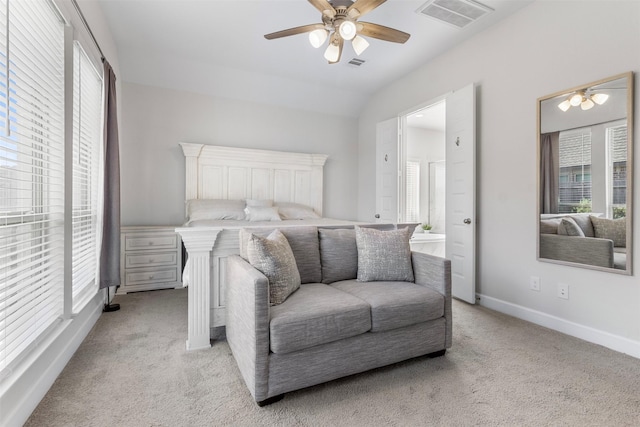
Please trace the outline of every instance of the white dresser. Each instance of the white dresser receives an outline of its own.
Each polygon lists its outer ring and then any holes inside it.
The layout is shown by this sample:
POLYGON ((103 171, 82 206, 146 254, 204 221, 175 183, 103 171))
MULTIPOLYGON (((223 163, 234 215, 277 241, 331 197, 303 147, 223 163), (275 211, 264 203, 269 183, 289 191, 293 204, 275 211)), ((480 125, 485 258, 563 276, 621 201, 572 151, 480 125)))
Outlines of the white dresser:
POLYGON ((182 247, 180 235, 175 232, 175 226, 130 226, 121 228, 121 285, 118 289, 117 294, 124 294, 132 292, 182 287, 181 273, 182 269, 182 247))
POLYGON ((440 257, 445 257, 445 250, 446 236, 445 234, 425 233, 421 233, 415 232, 410 239, 410 246, 412 251, 421 252, 440 257))

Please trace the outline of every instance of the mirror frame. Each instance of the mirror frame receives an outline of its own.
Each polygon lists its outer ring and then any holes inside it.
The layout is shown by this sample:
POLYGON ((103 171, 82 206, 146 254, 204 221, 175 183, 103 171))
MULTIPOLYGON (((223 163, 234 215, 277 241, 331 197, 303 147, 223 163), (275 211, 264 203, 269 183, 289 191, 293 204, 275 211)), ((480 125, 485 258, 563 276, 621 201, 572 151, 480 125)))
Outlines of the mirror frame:
POLYGON ((633 211, 633 165, 634 161, 633 146, 633 132, 634 112, 633 108, 634 80, 633 72, 631 71, 560 91, 537 99, 537 108, 536 175, 537 180, 536 221, 536 256, 538 261, 608 272, 627 275, 632 275, 633 247, 633 229, 632 225, 633 211), (626 204, 626 270, 597 266, 586 264, 540 257, 540 234, 541 196, 541 178, 540 174, 541 154, 541 127, 542 123, 541 110, 542 102, 567 94, 607 83, 619 79, 626 79, 627 87, 626 91, 627 153, 627 173, 626 204))

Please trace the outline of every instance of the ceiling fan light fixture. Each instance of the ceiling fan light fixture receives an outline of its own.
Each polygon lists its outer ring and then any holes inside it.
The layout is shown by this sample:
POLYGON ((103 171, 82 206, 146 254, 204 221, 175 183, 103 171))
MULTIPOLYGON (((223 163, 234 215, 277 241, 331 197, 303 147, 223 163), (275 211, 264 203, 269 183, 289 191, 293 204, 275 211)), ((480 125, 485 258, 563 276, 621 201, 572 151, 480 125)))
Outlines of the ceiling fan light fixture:
POLYGON ((325 29, 317 29, 309 33, 309 39, 310 43, 314 48, 318 48, 323 45, 326 40, 328 36, 328 31, 325 29))
POLYGON ((597 94, 593 94, 590 96, 591 100, 595 102, 596 104, 601 105, 605 103, 608 99, 610 95, 603 93, 595 93, 597 94))
POLYGON ((352 41, 352 46, 355 52, 358 56, 362 54, 369 46, 369 42, 367 40, 360 36, 355 36, 353 40, 352 41))
POLYGON ((356 35, 356 26, 354 22, 347 20, 345 20, 339 25, 338 29, 340 36, 345 40, 353 40, 356 35))
POLYGON ((337 62, 339 58, 340 54, 340 50, 337 44, 330 43, 326 50, 324 54, 324 58, 331 63, 337 62))
POLYGON ((559 104, 558 107, 559 108, 564 112, 566 112, 571 106, 569 99, 567 99, 559 104))

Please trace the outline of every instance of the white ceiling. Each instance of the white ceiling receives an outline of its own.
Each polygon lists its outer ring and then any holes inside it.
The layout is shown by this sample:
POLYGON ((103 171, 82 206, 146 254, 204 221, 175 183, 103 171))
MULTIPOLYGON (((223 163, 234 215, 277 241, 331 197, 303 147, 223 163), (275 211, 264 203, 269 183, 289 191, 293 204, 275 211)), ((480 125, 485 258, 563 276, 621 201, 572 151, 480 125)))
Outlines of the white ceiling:
POLYGON ((534 0, 482 0, 483 4, 493 8, 494 12, 487 14, 462 30, 414 12, 427 0, 390 0, 359 19, 398 29, 412 35, 404 45, 367 38, 371 46, 359 57, 367 62, 358 68, 346 64, 356 54, 346 44, 341 63, 329 65, 323 57, 324 47, 314 50, 305 34, 268 41, 262 35, 288 28, 320 22, 321 15, 309 2, 302 0, 99 0, 117 47, 122 81, 182 90, 356 117, 370 96, 382 87, 410 72, 457 44, 527 5, 534 0))

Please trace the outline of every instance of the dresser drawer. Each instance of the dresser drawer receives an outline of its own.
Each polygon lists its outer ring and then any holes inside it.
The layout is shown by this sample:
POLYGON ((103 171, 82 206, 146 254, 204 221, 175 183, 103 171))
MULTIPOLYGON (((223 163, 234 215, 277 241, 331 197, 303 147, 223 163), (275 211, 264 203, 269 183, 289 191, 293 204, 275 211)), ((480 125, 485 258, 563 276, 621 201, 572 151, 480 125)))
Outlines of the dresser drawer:
POLYGON ((159 235, 158 234, 152 235, 125 235, 125 250, 128 251, 147 250, 152 249, 178 249, 178 238, 176 234, 159 235))
POLYGON ((156 269, 149 271, 129 271, 125 272, 125 279, 126 285, 130 285, 153 284, 165 282, 176 282, 178 279, 178 268, 172 268, 170 269, 156 269))
POLYGON ((137 253, 133 254, 129 253, 125 255, 125 269, 143 267, 172 266, 177 266, 178 260, 177 261, 178 255, 176 251, 172 252, 146 253, 137 253))

